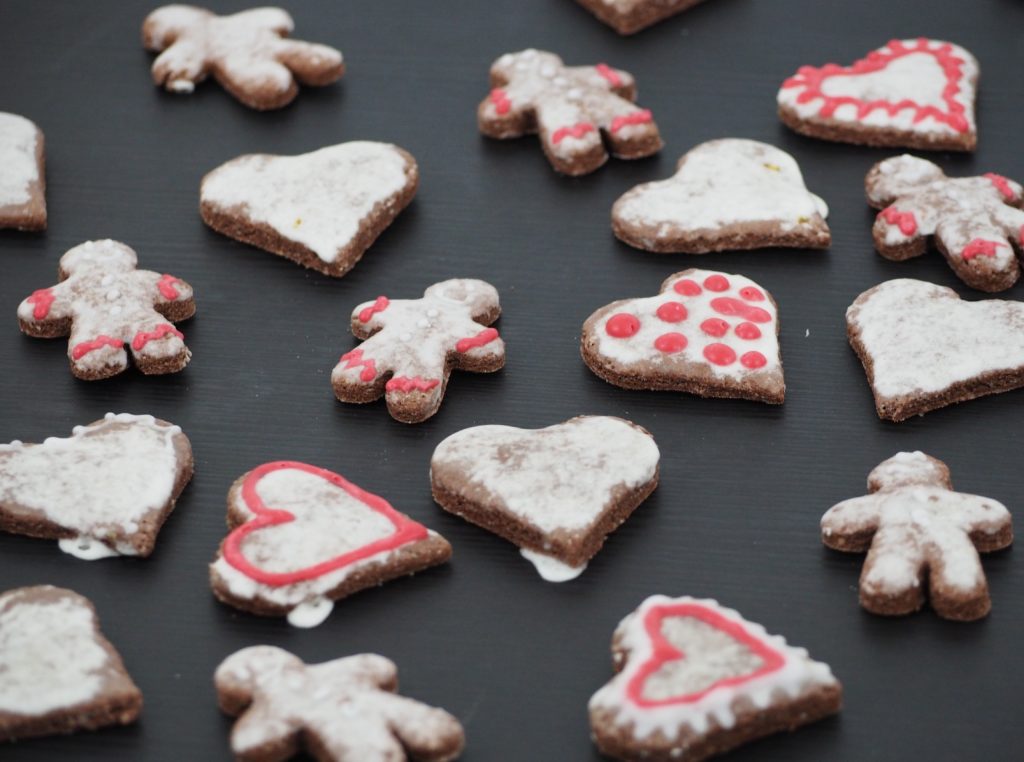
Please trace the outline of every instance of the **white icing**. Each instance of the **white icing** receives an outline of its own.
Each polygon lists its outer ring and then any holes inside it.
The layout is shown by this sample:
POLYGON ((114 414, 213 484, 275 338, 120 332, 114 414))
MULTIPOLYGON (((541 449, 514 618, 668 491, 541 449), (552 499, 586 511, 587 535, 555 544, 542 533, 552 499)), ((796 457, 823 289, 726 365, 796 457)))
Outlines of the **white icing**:
POLYGON ((103 542, 90 537, 77 537, 73 538, 62 538, 57 542, 60 550, 81 560, 99 560, 124 554, 132 555, 130 544, 122 546, 123 550, 116 550, 103 542))
POLYGON ((587 567, 585 563, 579 566, 571 566, 550 555, 545 554, 526 548, 520 548, 520 554, 534 565, 538 573, 545 581, 559 583, 573 580, 583 573, 587 567))
POLYGON ((105 548, 111 554, 137 555, 145 538, 137 536, 142 520, 171 502, 179 466, 173 438, 182 431, 179 427, 158 423, 152 416, 108 413, 104 420, 94 425, 76 427, 69 438, 50 437, 41 444, 0 444, 0 505, 5 511, 28 516, 37 515, 80 536, 74 540, 61 542, 61 549, 81 558, 98 558, 105 548), (80 547, 85 542, 91 550, 80 547))
POLYGON ((1024 303, 1000 300, 963 301, 950 289, 913 279, 898 279, 885 282, 860 295, 847 310, 847 323, 858 332, 860 342, 871 360, 873 368, 872 385, 877 395, 884 398, 938 392, 986 373, 1017 369, 1024 364, 1024 303))
POLYGON ((829 209, 822 199, 806 190, 798 164, 791 155, 772 146, 752 140, 722 139, 702 144, 691 150, 681 159, 675 176, 667 180, 639 185, 622 196, 613 207, 613 218, 630 225, 665 226, 656 237, 663 237, 670 232, 695 233, 743 223, 779 223, 791 229, 809 225, 819 216, 826 217, 829 209))
MULTIPOLYGON (((590 710, 601 709, 610 711, 612 721, 619 726, 632 725, 632 736, 641 741, 659 730, 670 741, 687 725, 697 733, 706 733, 713 718, 723 729, 735 725, 735 703, 744 698, 762 710, 775 701, 797 697, 820 686, 835 686, 837 682, 826 664, 810 659, 805 649, 789 646, 781 636, 769 635, 762 626, 745 620, 735 611, 720 606, 717 602, 686 597, 674 598, 657 595, 650 597, 620 623, 615 634, 616 647, 628 653, 625 666, 613 679, 594 694, 590 701, 590 710), (784 658, 780 668, 734 685, 718 685, 696 701, 655 706, 641 706, 628 697, 627 686, 653 656, 653 645, 645 627, 645 618, 652 609, 681 604, 698 605, 740 626, 752 637, 764 643, 784 658)), ((648 701, 683 695, 705 689, 724 677, 749 675, 760 663, 759 657, 729 635, 691 617, 669 617, 663 621, 662 634, 683 656, 682 661, 667 662, 645 681, 643 697, 648 701)))
POLYGON ((223 164, 204 178, 201 187, 201 201, 227 211, 239 206, 252 221, 268 225, 284 238, 306 246, 325 262, 334 262, 359 234, 367 218, 378 205, 390 207, 409 182, 407 156, 391 144, 354 140, 297 156, 245 155, 223 164))
POLYGON ((320 597, 302 602, 287 614, 287 621, 294 627, 306 629, 313 628, 320 625, 328 618, 334 607, 334 602, 324 597, 320 597))
POLYGON ((10 205, 21 205, 31 201, 30 186, 40 180, 38 163, 36 156, 38 133, 36 125, 28 119, 15 114, 0 112, 0 208, 10 205))

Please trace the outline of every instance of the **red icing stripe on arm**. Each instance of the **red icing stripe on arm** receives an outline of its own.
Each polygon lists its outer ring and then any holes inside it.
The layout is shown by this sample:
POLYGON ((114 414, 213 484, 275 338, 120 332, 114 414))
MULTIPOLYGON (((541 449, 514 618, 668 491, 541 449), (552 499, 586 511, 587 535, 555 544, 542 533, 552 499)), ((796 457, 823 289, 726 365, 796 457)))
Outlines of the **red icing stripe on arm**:
POLYGON ((494 88, 490 94, 490 99, 494 105, 496 113, 500 115, 505 115, 511 110, 511 102, 507 95, 506 91, 500 88, 494 88))
POLYGON ((358 319, 362 322, 368 322, 372 317, 376 313, 384 311, 389 305, 389 301, 387 297, 382 295, 377 298, 372 305, 365 308, 358 313, 358 319))
POLYGON ((1001 242, 975 238, 966 245, 962 252, 963 259, 968 261, 978 256, 995 257, 998 247, 1007 245, 1001 242))
POLYGON ((361 381, 368 382, 373 381, 377 374, 374 359, 363 359, 363 349, 355 349, 342 355, 339 362, 346 362, 345 370, 359 367, 363 368, 359 377, 361 381))
POLYGON ((1009 183, 1006 177, 990 172, 982 176, 989 180, 1005 199, 1009 200, 1013 200, 1016 195, 1009 183))
POLYGON ((151 332, 141 331, 136 334, 133 339, 131 345, 135 351, 140 351, 148 342, 170 335, 180 339, 184 338, 183 334, 170 324, 161 324, 151 332))
POLYGON ((51 288, 45 288, 34 291, 25 301, 34 305, 33 314, 33 319, 40 320, 46 318, 55 299, 51 288))
POLYGON ((387 392, 397 391, 405 393, 416 391, 427 392, 440 384, 439 380, 435 379, 424 379, 418 376, 412 377, 395 376, 388 381, 385 387, 387 392))
POLYGON ((627 126, 653 122, 653 116, 651 111, 647 109, 642 109, 623 116, 618 116, 613 119, 610 129, 611 133, 615 133, 627 126))
POLYGON ((458 341, 456 345, 456 351, 463 353, 475 348, 483 346, 497 339, 499 335, 498 331, 494 327, 489 327, 472 337, 464 338, 458 341))
POLYGON ((163 297, 168 300, 176 300, 180 295, 175 285, 181 282, 179 278, 168 274, 163 274, 157 284, 158 289, 163 297))
POLYGON ((551 139, 553 144, 558 145, 565 137, 581 138, 588 133, 596 129, 592 123, 581 122, 569 127, 562 127, 557 129, 552 135, 551 139))
POLYGON ((917 230, 917 222, 913 212, 904 212, 898 211, 895 207, 890 206, 880 212, 878 216, 890 225, 898 225, 900 232, 908 236, 913 235, 917 230))
POLYGON ((604 63, 598 63, 594 68, 600 76, 607 80, 612 87, 620 87, 622 84, 622 79, 611 67, 604 63))
POLYGON ((124 347, 124 342, 118 339, 105 335, 99 335, 95 339, 83 342, 75 345, 72 350, 72 359, 79 360, 87 354, 104 346, 109 346, 118 349, 124 347))

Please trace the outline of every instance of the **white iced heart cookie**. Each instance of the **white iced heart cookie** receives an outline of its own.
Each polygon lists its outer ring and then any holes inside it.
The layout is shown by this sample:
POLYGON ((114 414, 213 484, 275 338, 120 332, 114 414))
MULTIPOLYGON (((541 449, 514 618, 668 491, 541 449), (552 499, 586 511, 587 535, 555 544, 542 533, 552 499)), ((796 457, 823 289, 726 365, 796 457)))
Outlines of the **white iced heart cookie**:
POLYGON ((0 112, 0 206, 0 228, 10 228, 29 231, 45 230, 47 222, 45 195, 44 158, 44 136, 40 129, 31 121, 17 114, 0 112))
POLYGON ((59 539, 62 551, 89 560, 115 555, 147 556, 152 552, 158 532, 175 505, 175 501, 192 476, 193 462, 189 440, 178 427, 148 415, 109 414, 101 421, 75 428, 70 438, 51 437, 40 444, 24 444, 17 441, 0 446, 0 529, 36 537, 59 539))
POLYGON ((885 282, 859 295, 846 312, 848 339, 863 364, 873 391, 877 410, 880 418, 896 421, 959 402, 1024 386, 1024 303, 1002 300, 964 301, 951 289, 912 279, 898 279, 885 282))
POLYGON ((200 187, 200 211, 205 224, 225 235, 290 259, 302 265, 334 277, 344 276, 412 199, 418 187, 418 167, 412 155, 393 144, 354 140, 293 157, 250 153, 227 162, 205 176, 200 187))
POLYGON ((657 486, 660 452, 648 431, 623 419, 605 416, 582 416, 537 431, 497 425, 478 426, 460 431, 440 442, 431 459, 431 481, 434 498, 444 508, 520 546, 523 555, 537 566, 538 572, 551 582, 575 578, 602 546, 607 535, 620 525, 657 486))
POLYGON ((676 174, 671 179, 638 185, 619 198, 612 208, 612 229, 619 239, 637 248, 662 253, 702 253, 724 250, 770 247, 827 248, 832 240, 825 219, 829 211, 824 201, 806 189, 799 167, 792 156, 768 144, 742 139, 720 139, 701 144, 688 152, 678 162, 676 174))
POLYGON ((778 338, 779 320, 776 304, 770 294, 745 276, 692 269, 668 277, 657 296, 616 301, 595 311, 582 326, 581 354, 588 367, 605 381, 624 388, 683 391, 707 397, 733 397, 781 405, 784 399, 785 389, 778 338))
POLYGON ((850 66, 827 64, 821 67, 803 66, 782 85, 777 97, 780 117, 786 125, 798 132, 822 139, 877 146, 896 146, 930 150, 975 150, 977 139, 974 109, 979 66, 973 55, 961 47, 947 42, 921 38, 914 40, 894 40, 850 66))

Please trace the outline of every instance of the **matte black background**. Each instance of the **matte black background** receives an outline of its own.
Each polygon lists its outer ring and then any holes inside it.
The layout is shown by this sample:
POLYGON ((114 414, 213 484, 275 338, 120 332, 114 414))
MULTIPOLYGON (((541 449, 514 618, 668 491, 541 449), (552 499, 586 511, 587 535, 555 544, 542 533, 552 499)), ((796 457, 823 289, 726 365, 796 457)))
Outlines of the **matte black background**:
MULTIPOLYGON (((1020 103, 1024 7, 1013 0, 820 2, 815 0, 714 0, 632 38, 621 39, 569 0, 291 2, 298 36, 342 48, 350 70, 338 85, 304 92, 283 112, 248 111, 211 82, 184 98, 155 90, 138 33, 149 2, 0 2, 0 108, 33 118, 46 133, 50 229, 43 235, 0 233, 0 363, 0 441, 62 435, 110 410, 153 414, 181 425, 195 446, 196 473, 149 559, 82 562, 60 553, 53 542, 0 535, 0 589, 43 582, 69 586, 91 598, 146 698, 137 726, 4 748, 3 759, 197 760, 226 758, 229 721, 218 713, 210 678, 217 662, 239 647, 270 642, 315 661, 373 649, 398 662, 404 691, 458 714, 469 736, 465 760, 591 760, 586 699, 611 676, 608 646, 614 624, 652 592, 714 597, 829 662, 846 687, 842 716, 735 752, 734 760, 1020 759, 1024 571, 1011 550, 985 559, 995 610, 985 622, 952 625, 927 612, 892 621, 865 614, 855 600, 861 558, 829 552, 818 541, 818 518, 831 504, 863 492, 867 471, 899 449, 923 449, 949 463, 958 487, 999 499, 1024 516, 1019 444, 1024 412, 1022 393, 981 400, 894 426, 877 420, 863 372, 845 340, 843 310, 858 293, 887 278, 909 276, 953 286, 972 299, 936 253, 908 263, 888 263, 873 252, 861 181, 869 166, 890 153, 818 142, 792 134, 776 121, 774 98, 779 83, 802 63, 849 62, 894 36, 949 38, 971 49, 982 62, 978 154, 933 156, 955 175, 994 171, 1022 179, 1020 103), (225 490, 237 476, 263 461, 300 459, 339 471, 450 538, 456 550, 452 564, 345 600, 323 626, 308 632, 233 611, 210 595, 206 566, 223 534, 225 490), (429 497, 428 460, 437 441, 460 428, 489 422, 539 428, 581 413, 623 415, 651 429, 663 451, 661 486, 572 584, 545 584, 510 544, 442 512, 429 497), (617 389, 593 377, 578 358, 579 326, 592 310, 616 298, 655 294, 664 277, 691 265, 744 273, 769 289, 780 303, 788 397, 784 407, 617 389), (196 211, 202 174, 242 152, 299 153, 353 138, 393 141, 415 154, 423 176, 419 196, 347 278, 332 280, 206 230, 196 211), (798 157, 810 188, 829 201, 834 244, 830 252, 764 251, 689 257, 635 252, 612 238, 608 216, 613 199, 637 182, 667 177, 679 155, 697 143, 728 135, 773 142, 798 157), (78 242, 107 236, 135 247, 145 268, 180 275, 194 284, 199 315, 183 327, 195 358, 183 374, 149 379, 132 370, 112 381, 80 383, 68 373, 64 342, 23 338, 13 319, 20 298, 54 281, 59 255, 78 242), (346 326, 353 305, 381 294, 413 298, 432 282, 455 276, 486 278, 501 292, 509 365, 495 376, 456 375, 439 415, 416 427, 393 422, 382 404, 355 406, 335 402, 328 379, 338 355, 356 345, 346 326), (571 65, 607 61, 637 75, 642 105, 653 109, 667 145, 653 160, 611 163, 588 178, 565 179, 552 172, 533 138, 499 143, 479 136, 474 117, 494 57, 530 46, 558 51, 571 65)), ((223 2, 217 10, 242 10, 246 2, 223 2)))

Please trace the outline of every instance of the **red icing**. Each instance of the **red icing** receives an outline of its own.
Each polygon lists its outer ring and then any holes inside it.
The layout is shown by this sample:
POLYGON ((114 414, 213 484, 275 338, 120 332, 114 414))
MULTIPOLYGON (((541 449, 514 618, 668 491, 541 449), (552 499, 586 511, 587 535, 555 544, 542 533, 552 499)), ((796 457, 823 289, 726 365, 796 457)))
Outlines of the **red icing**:
POLYGON ((363 359, 363 349, 355 349, 341 356, 339 362, 346 362, 345 369, 349 369, 357 367, 364 367, 360 374, 360 380, 366 382, 370 382, 376 377, 377 373, 374 359, 363 359))
POLYGON ((653 116, 651 111, 647 109, 642 109, 626 115, 616 116, 613 120, 610 127, 610 131, 613 135, 625 126, 649 123, 653 121, 653 116))
POLYGON ((456 351, 463 353, 475 348, 483 346, 493 341, 499 337, 498 331, 492 327, 488 327, 471 337, 460 339, 456 344, 456 351))
POLYGON ((703 351, 704 357, 709 361, 717 365, 726 366, 736 361, 736 354, 734 350, 725 344, 719 343, 714 343, 705 347, 703 351))
POLYGON ((1003 195, 1006 200, 1014 200, 1016 195, 1009 183, 1008 179, 995 173, 986 173, 982 176, 987 178, 999 192, 1003 195))
POLYGON ((760 338, 762 334, 761 330, 754 324, 750 322, 743 322, 736 326, 735 332, 738 337, 745 340, 754 340, 760 338))
POLYGON ((728 279, 723 276, 718 274, 714 274, 707 277, 704 281, 704 287, 711 291, 718 292, 726 291, 730 286, 728 279))
POLYGON ((175 285, 181 282, 180 278, 167 274, 163 274, 157 283, 157 287, 163 297, 168 300, 176 300, 180 295, 175 285))
POLYGON ((891 206, 886 208, 879 213, 878 217, 883 219, 890 225, 897 225, 903 234, 909 236, 914 234, 917 230, 917 224, 915 216, 912 212, 901 212, 891 206))
POLYGON ((183 334, 170 324, 161 324, 152 331, 147 332, 143 331, 138 332, 134 337, 131 343, 132 348, 136 351, 140 350, 150 341, 162 338, 168 335, 172 335, 180 339, 184 338, 183 334))
POLYGON ((633 315, 626 313, 617 313, 608 320, 605 325, 605 329, 608 334, 616 338, 627 338, 634 335, 640 329, 640 321, 633 315))
POLYGON ((223 556, 228 563, 256 582, 275 587, 293 584, 318 578, 354 563, 426 538, 428 534, 426 528, 398 512, 384 499, 360 489, 336 473, 299 462, 279 461, 261 465, 248 474, 242 484, 241 497, 247 508, 256 517, 232 531, 224 541, 223 556), (284 469, 294 469, 315 475, 341 489, 373 511, 387 518, 394 527, 394 532, 388 536, 323 562, 288 572, 268 572, 251 563, 244 555, 242 548, 245 538, 251 533, 296 520, 294 514, 284 509, 267 506, 257 492, 257 484, 268 473, 284 469))
POLYGON ((803 87, 803 91, 796 100, 800 105, 819 98, 823 101, 818 113, 821 117, 830 118, 840 106, 851 105, 857 107, 857 120, 862 120, 876 110, 885 110, 891 117, 905 109, 912 109, 915 113, 912 121, 916 124, 929 117, 961 133, 970 130, 964 106, 956 100, 960 88, 963 60, 954 55, 948 43, 932 49, 927 39, 921 38, 909 47, 899 40, 891 40, 883 50, 875 51, 848 67, 831 64, 820 67, 803 66, 795 76, 785 81, 782 88, 803 87), (856 76, 884 70, 892 62, 909 55, 922 53, 933 56, 945 74, 947 82, 942 95, 947 110, 920 104, 908 97, 895 102, 884 99, 866 101, 850 96, 828 96, 823 91, 823 84, 829 77, 856 76))
POLYGON ((658 318, 666 322, 673 323, 684 321, 687 317, 688 313, 685 306, 679 302, 670 301, 659 306, 656 312, 658 318))
POLYGON ((382 295, 378 297, 373 304, 360 311, 357 318, 362 322, 367 322, 372 318, 375 313, 383 312, 388 307, 390 302, 387 297, 382 295))
POLYGON ((490 94, 490 98, 495 107, 496 114, 505 115, 511 110, 511 102, 504 90, 500 88, 494 88, 490 94))
POLYGON ((72 350, 72 360, 78 360, 87 354, 104 346, 109 346, 118 349, 123 348, 124 342, 118 339, 105 335, 99 335, 95 339, 79 343, 74 346, 72 350))
POLYGON ((673 289, 679 294, 687 296, 696 296, 701 294, 702 290, 701 286, 691 279, 681 279, 673 284, 673 289))
POLYGON ((763 367, 767 364, 767 360, 765 356, 759 352, 753 351, 744 353, 740 358, 740 361, 743 366, 750 369, 755 369, 763 367))
POLYGON ((968 261, 978 256, 984 256, 993 257, 997 254, 996 249, 1001 246, 1006 246, 1006 244, 1001 242, 975 238, 968 243, 964 248, 962 252, 963 259, 968 261))
POLYGON ((655 348, 664 353, 673 353, 683 350, 689 342, 683 334, 676 332, 670 332, 661 335, 656 338, 654 344, 655 348))
POLYGON ((719 318, 710 318, 703 321, 700 326, 701 330, 708 335, 715 337, 722 337, 728 332, 729 325, 726 321, 719 318))
POLYGON ((551 138, 553 144, 558 145, 565 137, 581 138, 588 133, 596 129, 593 124, 585 122, 580 122, 576 124, 568 127, 561 127, 554 131, 551 138))
POLYGON ((416 391, 427 392, 440 384, 439 380, 435 379, 424 379, 418 376, 412 377, 395 376, 386 383, 385 388, 387 392, 397 391, 405 393, 416 391))
POLYGON ((762 308, 752 306, 732 297, 718 297, 710 301, 710 306, 718 313, 729 316, 736 316, 757 323, 765 323, 771 321, 771 314, 762 308))
POLYGON ((726 617, 717 611, 698 603, 680 603, 654 606, 645 614, 643 625, 652 646, 650 657, 638 670, 626 686, 626 696, 632 703, 645 708, 682 704, 695 704, 719 688, 738 686, 782 669, 786 663, 785 657, 765 642, 754 635, 742 624, 726 617), (760 658, 760 667, 748 673, 720 679, 700 691, 661 699, 645 699, 645 683, 653 675, 657 674, 665 664, 687 658, 701 658, 702 654, 687 655, 669 643, 663 633, 663 623, 667 619, 677 617, 692 617, 720 631, 760 658))
POLYGON ((621 77, 610 67, 604 63, 598 63, 595 67, 595 69, 599 75, 606 79, 612 87, 620 87, 622 83, 621 77))
POLYGON ((25 301, 34 305, 33 313, 33 318, 37 320, 42 320, 47 316, 52 305, 55 299, 51 288, 44 288, 34 291, 25 301))
POLYGON ((751 301, 763 301, 765 298, 763 293, 757 288, 750 286, 741 289, 739 293, 742 298, 751 301))

